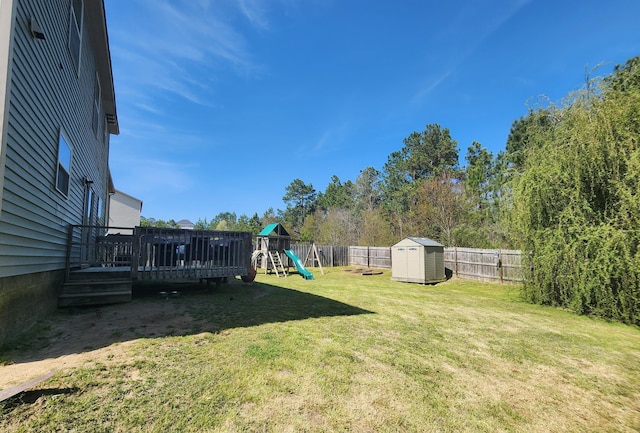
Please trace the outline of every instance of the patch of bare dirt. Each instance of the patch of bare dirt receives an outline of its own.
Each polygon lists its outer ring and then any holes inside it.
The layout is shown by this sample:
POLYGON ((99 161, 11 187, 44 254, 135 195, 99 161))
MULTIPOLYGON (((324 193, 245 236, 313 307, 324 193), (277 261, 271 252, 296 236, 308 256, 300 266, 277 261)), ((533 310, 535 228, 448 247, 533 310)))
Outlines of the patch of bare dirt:
POLYGON ((85 308, 66 311, 62 310, 47 320, 44 325, 44 335, 39 335, 30 342, 24 343, 24 347, 2 354, 2 358, 8 361, 8 365, 0 365, 0 390, 20 384, 53 370, 60 371, 80 366, 87 362, 103 362, 124 357, 130 345, 140 338, 152 338, 190 333, 194 326, 194 319, 186 310, 184 304, 175 299, 134 299, 132 303, 92 308, 85 308))
POLYGON ((379 275, 383 274, 383 271, 377 269, 367 268, 356 268, 354 269, 345 269, 344 272, 357 274, 365 276, 372 275, 379 275))

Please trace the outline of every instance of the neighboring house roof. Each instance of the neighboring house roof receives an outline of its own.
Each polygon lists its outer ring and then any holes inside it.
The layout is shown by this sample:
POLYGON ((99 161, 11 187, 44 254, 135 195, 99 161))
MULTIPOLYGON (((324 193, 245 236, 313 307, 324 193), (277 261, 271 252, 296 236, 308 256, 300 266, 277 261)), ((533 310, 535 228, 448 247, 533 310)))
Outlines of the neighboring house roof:
POLYGON ((413 237, 409 237, 406 239, 409 239, 421 245, 429 247, 443 247, 443 245, 433 240, 428 238, 413 237))
POLYGON ((278 236, 285 236, 289 237, 290 235, 289 234, 280 223, 275 223, 268 225, 257 235, 260 236, 269 236, 273 235, 278 236))
POLYGON ((193 229, 194 227, 194 223, 191 222, 191 221, 185 219, 178 221, 176 224, 182 229, 193 229))

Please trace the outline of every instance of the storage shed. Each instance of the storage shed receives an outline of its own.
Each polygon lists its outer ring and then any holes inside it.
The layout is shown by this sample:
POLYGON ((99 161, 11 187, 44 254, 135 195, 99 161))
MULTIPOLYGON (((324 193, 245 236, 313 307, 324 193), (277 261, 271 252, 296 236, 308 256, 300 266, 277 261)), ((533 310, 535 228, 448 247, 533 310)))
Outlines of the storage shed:
POLYGON ((446 280, 445 274, 444 257, 444 246, 437 242, 428 238, 408 237, 392 246, 391 250, 392 258, 392 280, 397 281, 418 283, 425 284, 437 283, 446 280))

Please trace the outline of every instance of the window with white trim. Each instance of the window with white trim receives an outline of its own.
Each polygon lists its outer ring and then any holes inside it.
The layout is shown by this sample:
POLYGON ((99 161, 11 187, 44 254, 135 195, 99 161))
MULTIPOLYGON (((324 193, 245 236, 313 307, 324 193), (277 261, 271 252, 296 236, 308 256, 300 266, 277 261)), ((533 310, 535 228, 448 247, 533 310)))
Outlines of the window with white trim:
POLYGON ((83 0, 71 0, 70 11, 68 45, 72 60, 76 69, 76 72, 79 73, 82 41, 83 10, 83 0))
POLYGON ((61 132, 60 134, 59 141, 57 169, 56 176, 56 189, 66 196, 68 196, 71 164, 71 148, 61 132))
POLYGON ((93 225, 94 221, 93 220, 95 216, 93 206, 94 197, 94 193, 93 188, 89 185, 87 187, 86 208, 85 210, 86 212, 84 224, 87 225, 93 225))
POLYGON ((93 106, 92 127, 95 137, 99 138, 100 127, 101 125, 100 119, 101 105, 101 90, 98 75, 96 75, 96 79, 94 89, 94 102, 93 106))

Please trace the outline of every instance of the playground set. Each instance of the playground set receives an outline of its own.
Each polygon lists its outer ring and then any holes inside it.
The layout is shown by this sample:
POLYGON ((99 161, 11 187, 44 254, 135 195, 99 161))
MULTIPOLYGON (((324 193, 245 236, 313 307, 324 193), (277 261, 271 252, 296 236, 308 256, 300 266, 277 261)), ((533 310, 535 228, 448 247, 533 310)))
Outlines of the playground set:
POLYGON ((321 271, 324 274, 317 249, 313 243, 304 261, 304 263, 291 248, 291 237, 284 227, 279 223, 274 223, 265 227, 257 236, 257 249, 252 253, 251 261, 254 269, 264 269, 265 274, 274 271, 278 277, 282 276, 286 277, 289 272, 289 259, 293 263, 298 273, 306 280, 314 280, 313 275, 305 266, 309 259, 317 260, 321 271))

